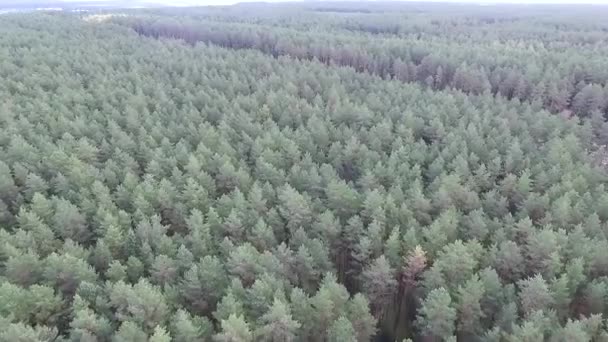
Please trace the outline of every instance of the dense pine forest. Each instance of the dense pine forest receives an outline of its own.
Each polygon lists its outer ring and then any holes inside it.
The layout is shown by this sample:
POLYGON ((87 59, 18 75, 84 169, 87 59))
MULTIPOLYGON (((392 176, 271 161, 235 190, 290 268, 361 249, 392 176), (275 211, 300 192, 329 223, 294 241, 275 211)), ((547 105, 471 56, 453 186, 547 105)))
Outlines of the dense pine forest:
POLYGON ((236 6, 67 13, 0 14, 0 342, 68 341, 131 342, 267 342, 454 341, 559 342, 608 341, 608 6, 492 6, 408 3, 313 2, 286 4, 241 4, 236 6))

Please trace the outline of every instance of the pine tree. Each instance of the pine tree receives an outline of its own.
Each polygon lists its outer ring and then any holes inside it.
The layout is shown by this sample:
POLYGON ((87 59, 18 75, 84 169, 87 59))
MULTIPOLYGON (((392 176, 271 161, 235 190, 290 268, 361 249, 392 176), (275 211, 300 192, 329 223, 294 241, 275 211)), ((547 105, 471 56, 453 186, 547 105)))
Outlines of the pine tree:
POLYGON ((395 272, 391 267, 384 256, 380 256, 364 270, 362 277, 363 291, 369 299, 373 309, 372 311, 375 317, 380 318, 384 310, 392 301, 396 293, 397 283, 395 272))
POLYGON ((287 341, 285 342, 295 341, 298 327, 299 328, 301 324, 292 319, 288 305, 277 298, 275 298, 273 303, 266 314, 261 317, 262 325, 255 334, 264 341, 287 341))
POLYGON ((329 328, 327 332, 327 340, 331 342, 356 342, 357 340, 355 331, 350 321, 344 317, 339 317, 329 328))
POLYGON ((484 317, 484 314, 481 307, 481 301, 484 295, 484 290, 482 281, 476 275, 465 283, 464 286, 460 286, 458 290, 458 298, 456 306, 458 313, 458 319, 457 328, 459 332, 466 334, 475 335, 480 333, 481 321, 484 317))
POLYGON ((356 333, 356 341, 366 341, 371 340, 376 333, 376 325, 377 321, 370 312, 368 300, 362 294, 357 294, 351 298, 347 305, 347 310, 348 314, 347 317, 352 324, 353 328, 356 333))
POLYGON ((210 321, 208 319, 199 317, 193 318, 187 311, 179 309, 175 314, 171 324, 171 329, 172 335, 177 342, 191 342, 209 339, 213 328, 210 321))
POLYGON ((431 291, 422 303, 417 319, 417 323, 420 328, 423 335, 447 340, 451 337, 454 331, 454 326, 457 316, 457 311, 452 306, 451 298, 448 292, 443 288, 439 288, 431 291))
POLYGON ((249 326, 242 316, 237 316, 233 314, 227 319, 221 321, 221 332, 214 336, 214 340, 220 342, 249 342, 254 340, 251 332, 249 326))
POLYGON ((519 297, 521 307, 525 315, 530 315, 539 310, 547 310, 553 301, 547 284, 541 275, 538 274, 533 277, 519 281, 518 283, 520 290, 519 297))

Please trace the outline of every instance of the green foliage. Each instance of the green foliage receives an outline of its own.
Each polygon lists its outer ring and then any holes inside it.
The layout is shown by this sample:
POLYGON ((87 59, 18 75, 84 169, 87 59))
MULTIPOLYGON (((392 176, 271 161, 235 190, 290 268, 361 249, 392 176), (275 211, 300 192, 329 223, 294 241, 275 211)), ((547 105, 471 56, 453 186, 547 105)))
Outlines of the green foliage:
POLYGON ((393 270, 384 256, 380 256, 363 271, 362 276, 362 288, 363 292, 367 297, 371 303, 375 313, 379 316, 384 309, 389 305, 396 290, 397 282, 395 279, 394 270, 393 270))
POLYGON ((210 322, 207 318, 193 317, 187 312, 183 310, 178 310, 175 314, 171 324, 172 335, 176 341, 183 342, 191 342, 203 340, 207 340, 210 338, 213 328, 210 322))
POLYGON ((214 336, 214 340, 220 342, 248 342, 253 341, 252 331, 251 333, 249 326, 242 316, 238 316, 231 314, 229 318, 221 321, 221 331, 214 336))
POLYGON ((256 333, 256 334, 260 339, 268 341, 283 341, 290 342, 295 340, 297 330, 300 326, 300 323, 292 319, 288 306, 277 298, 275 298, 273 303, 266 314, 264 314, 261 318, 262 325, 256 333))
POLYGON ((479 6, 344 3, 254 4, 217 8, 138 10, 80 14, 19 13, 0 15, 0 308, 0 341, 368 341, 375 340, 602 341, 608 336, 605 323, 608 294, 608 179, 606 172, 608 125, 606 10, 594 7, 479 6))
POLYGON ((530 315, 539 310, 547 310, 554 300, 544 279, 539 275, 523 280, 519 282, 520 291, 519 296, 521 308, 525 315, 530 315))
POLYGON ((110 304, 116 311, 116 317, 121 321, 135 322, 147 332, 152 332, 156 326, 166 322, 168 313, 168 307, 163 294, 158 287, 153 286, 146 280, 140 280, 138 283, 132 286, 120 281, 112 286, 109 294, 110 304))
POLYGON ((328 341, 333 342, 345 341, 348 342, 356 342, 357 340, 355 331, 350 321, 344 317, 339 317, 329 329, 327 333, 328 337, 328 341))
POLYGON ((432 290, 422 304, 417 318, 417 322, 423 335, 440 338, 445 340, 451 337, 454 331, 454 325, 457 312, 453 307, 449 293, 442 288, 432 290))

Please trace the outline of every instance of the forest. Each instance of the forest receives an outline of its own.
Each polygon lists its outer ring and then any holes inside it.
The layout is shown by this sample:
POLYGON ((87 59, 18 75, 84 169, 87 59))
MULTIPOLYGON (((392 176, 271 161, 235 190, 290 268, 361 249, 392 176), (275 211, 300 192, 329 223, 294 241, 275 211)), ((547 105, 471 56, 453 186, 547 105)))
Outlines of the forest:
POLYGON ((303 2, 278 4, 258 3, 211 7, 2 14, 0 22, 0 342, 301 342, 483 342, 608 342, 608 6, 562 5, 477 5, 395 2, 303 2))

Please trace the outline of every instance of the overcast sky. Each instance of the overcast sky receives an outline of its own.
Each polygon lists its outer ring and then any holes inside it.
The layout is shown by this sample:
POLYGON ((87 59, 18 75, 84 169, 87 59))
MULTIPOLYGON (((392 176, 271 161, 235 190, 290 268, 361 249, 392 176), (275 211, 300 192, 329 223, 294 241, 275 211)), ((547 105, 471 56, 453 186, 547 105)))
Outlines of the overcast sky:
MULTIPOLYGON (((403 1, 430 2, 468 3, 486 4, 499 3, 537 4, 601 4, 608 5, 608 0, 400 0, 403 1)), ((193 6, 204 5, 227 5, 242 2, 272 2, 299 1, 297 0, 142 0, 147 2, 168 4, 180 6, 189 5, 193 6)), ((84 2, 107 1, 109 0, 54 0, 52 1, 75 2, 84 2)), ((4 3, 15 3, 15 0, 0 0, 0 7, 4 3)), ((125 4, 130 2, 128 0, 124 0, 125 4)), ((39 2, 44 2, 44 0, 40 0, 39 2)), ((135 3, 140 1, 134 1, 135 3)))
MULTIPOLYGON (((433 2, 471 3, 508 3, 531 4, 608 4, 608 0, 436 0, 438 1, 433 0, 433 2)), ((428 0, 424 1, 424 0, 420 2, 432 2, 428 0)))
MULTIPOLYGON (((498 3, 507 3, 530 4, 603 4, 608 5, 608 0, 400 0, 402 1, 433 2, 467 3, 487 4, 498 3)), ((178 2, 189 2, 194 4, 203 5, 230 4, 238 2, 264 1, 269 2, 281 2, 286 0, 187 0, 178 2)), ((166 0, 167 3, 172 1, 166 0)))
MULTIPOLYGON (((608 4, 608 0, 395 0, 398 1, 431 2, 467 3, 487 4, 498 3, 538 4, 608 4)), ((181 5, 187 4, 192 5, 204 5, 227 4, 231 4, 241 2, 274 2, 297 1, 304 1, 302 0, 143 0, 143 1, 168 4, 181 5)), ((52 1, 75 2, 92 2, 99 1, 106 2, 109 0, 54 0, 52 1)), ((4 3, 15 3, 15 0, 0 0, 0 6, 4 3)), ((129 3, 129 0, 124 0, 125 3, 129 3)), ((40 0, 39 2, 44 2, 44 0, 40 0)), ((346 0, 349 1, 357 1, 355 0, 346 0)), ((384 2, 388 0, 380 0, 384 2)))
MULTIPOLYGON (((502 3, 534 4, 608 4, 608 0, 393 0, 396 1, 423 2, 438 2, 461 3, 475 3, 479 4, 502 3)), ((222 2, 227 3, 231 3, 251 1, 258 2, 274 2, 297 1, 303 1, 301 0, 174 0, 152 0, 149 2, 162 2, 167 4, 176 3, 176 4, 189 3, 195 5, 203 5, 222 2)), ((71 2, 75 1, 80 2, 108 1, 106 0, 60 0, 58 1, 71 2)), ((394 1, 392 0, 380 0, 383 1, 394 1)), ((332 0, 336 2, 341 0, 332 0)), ((346 0, 349 1, 357 1, 355 0, 346 0)), ((4 1, 0 0, 0 4, 4 1)))

